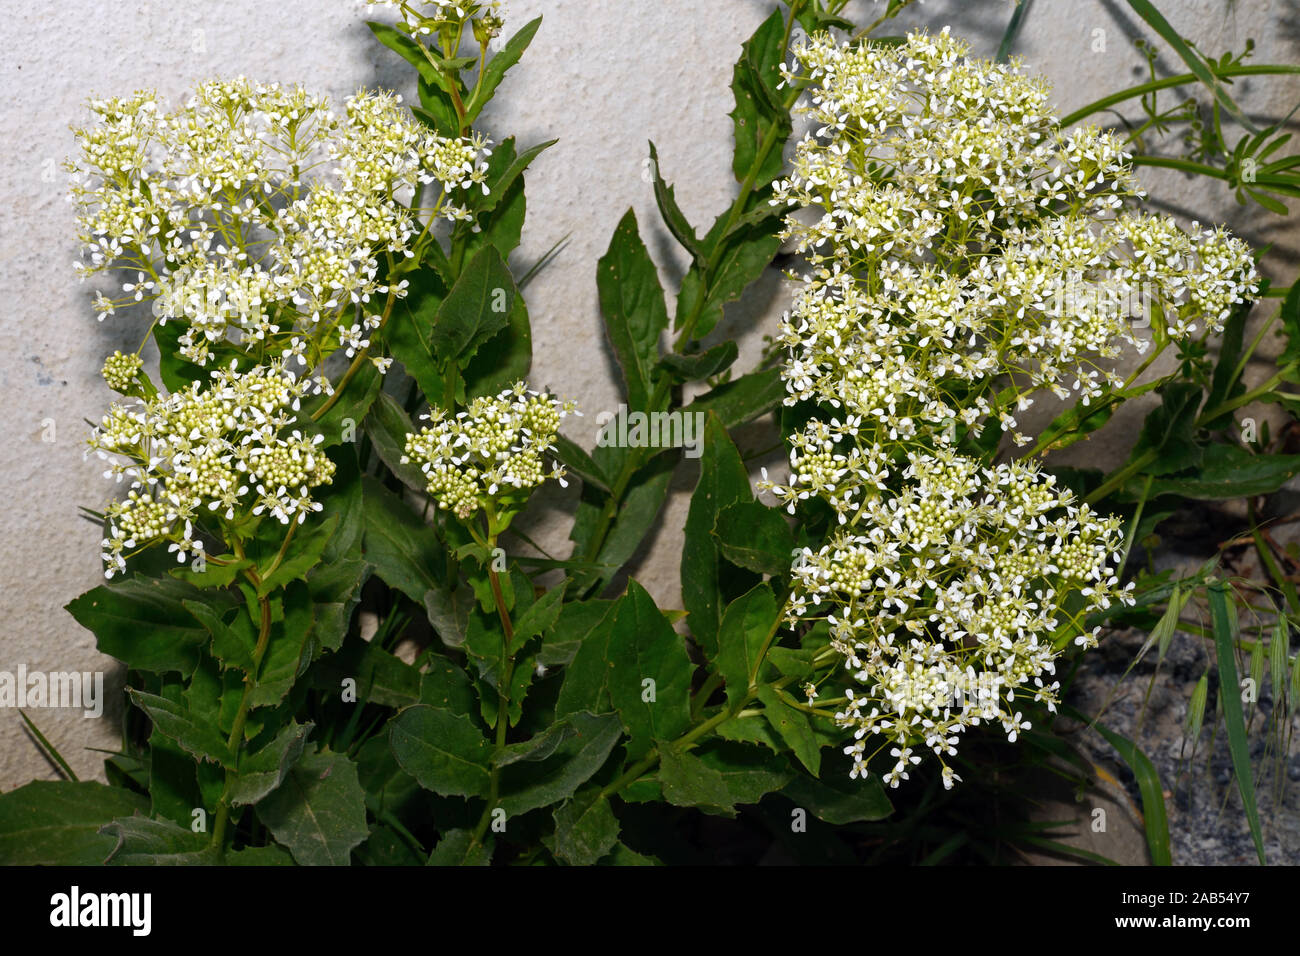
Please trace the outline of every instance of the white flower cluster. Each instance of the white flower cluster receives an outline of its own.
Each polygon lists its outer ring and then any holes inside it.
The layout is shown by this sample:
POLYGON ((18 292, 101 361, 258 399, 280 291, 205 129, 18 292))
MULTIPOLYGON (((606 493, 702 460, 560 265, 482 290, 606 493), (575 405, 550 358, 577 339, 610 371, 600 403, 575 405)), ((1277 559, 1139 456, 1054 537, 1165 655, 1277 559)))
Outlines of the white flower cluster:
POLYGON ((787 218, 787 232, 814 267, 784 334, 793 354, 788 376, 801 398, 834 398, 843 380, 860 394, 867 414, 896 421, 903 439, 922 426, 948 427, 959 419, 977 433, 985 420, 994 420, 1023 444, 1011 411, 1028 407, 1036 390, 1095 397, 1115 374, 1095 363, 1118 355, 1117 340, 1145 349, 1126 303, 1151 302, 1153 334, 1183 338, 1204 327, 1217 331, 1235 306, 1254 294, 1256 271, 1249 246, 1219 229, 1183 231, 1170 217, 1125 211, 1123 200, 1140 196, 1120 138, 1092 128, 1063 132, 1050 111, 1046 84, 1006 65, 966 58, 967 47, 945 31, 937 36, 912 34, 903 45, 839 44, 826 34, 815 35, 797 51, 797 71, 785 75, 813 83, 807 112, 817 127, 798 144, 791 179, 777 184, 775 203, 798 204, 807 214, 787 218))
POLYGON ((206 521, 239 523, 267 513, 285 525, 322 509, 311 490, 331 480, 336 466, 318 447, 323 436, 308 437, 293 427, 305 387, 278 363, 241 373, 233 366, 212 372, 212 380, 202 392, 198 382, 184 391, 131 404, 114 404, 88 442, 110 467, 104 476, 130 480, 127 499, 108 506, 109 533, 103 544, 107 578, 124 569, 127 553, 160 540, 169 540, 179 562, 205 551, 197 530, 206 521))
POLYGON ((192 363, 208 364, 215 343, 233 343, 261 365, 292 353, 313 369, 340 346, 359 320, 377 323, 371 297, 405 294, 403 284, 386 282, 380 261, 404 261, 421 227, 414 218, 463 220, 471 216, 465 204, 469 189, 485 189, 487 143, 483 138, 446 139, 416 124, 393 93, 362 91, 347 100, 342 118, 325 101, 296 86, 262 85, 239 79, 203 83, 184 107, 168 114, 152 92, 90 102, 96 123, 76 131, 80 157, 68 165, 86 261, 78 266, 83 275, 112 269, 126 274, 122 297, 98 296, 100 318, 129 303, 149 301, 158 323, 181 322, 180 353, 192 363))
POLYGON ((425 417, 432 425, 407 436, 403 463, 418 462, 428 481, 427 490, 438 505, 465 521, 482 508, 500 512, 518 503, 518 495, 553 477, 566 486, 563 467, 555 463, 548 465, 542 456, 553 451, 560 422, 567 414, 578 414, 575 404, 527 389, 521 382, 495 396, 474 398, 469 407, 453 416, 435 406, 425 417))
MULTIPOLYGON (((789 484, 763 483, 789 505, 813 497, 830 505, 837 523, 828 545, 804 552, 794 565, 790 620, 828 619, 834 645, 856 683, 835 720, 853 732, 854 777, 882 750, 894 759, 884 781, 896 787, 927 748, 939 759, 946 787, 959 779, 947 762, 966 727, 997 723, 1012 741, 1029 725, 1018 702, 1038 701, 1055 708, 1054 662, 1089 612, 1131 599, 1115 573, 1123 538, 1118 519, 1097 515, 1030 460, 993 465, 958 451, 959 430, 975 437, 991 421, 1023 445, 1014 416, 1042 389, 1088 401, 1116 378, 1104 365, 1123 340, 1144 348, 1118 298, 1138 287, 1156 300, 1155 334, 1180 337, 1221 326, 1233 307, 1255 293, 1253 259, 1245 244, 1219 230, 1184 232, 1169 218, 1125 212, 1122 201, 1138 195, 1120 140, 1094 129, 1061 132, 1047 105, 1047 87, 1010 66, 966 59, 967 48, 945 32, 910 35, 902 45, 840 44, 824 33, 804 43, 786 80, 810 81, 809 113, 818 127, 799 143, 790 180, 777 184, 775 203, 795 204, 785 228, 812 266, 781 329, 788 405, 807 400, 821 409, 791 441, 789 484)), ((1096 633, 1078 635, 1077 644, 1095 645, 1096 633)))

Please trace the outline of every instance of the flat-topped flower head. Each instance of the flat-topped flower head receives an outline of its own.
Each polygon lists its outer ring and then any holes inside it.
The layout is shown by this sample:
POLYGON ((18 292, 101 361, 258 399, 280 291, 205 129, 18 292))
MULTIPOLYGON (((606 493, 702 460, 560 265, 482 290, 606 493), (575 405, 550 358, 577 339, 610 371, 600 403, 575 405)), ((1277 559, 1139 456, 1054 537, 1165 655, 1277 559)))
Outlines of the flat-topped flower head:
POLYGON ((292 340, 300 340, 302 364, 313 371, 333 352, 350 345, 355 324, 377 320, 389 296, 404 297, 405 287, 384 277, 410 255, 427 222, 468 219, 467 196, 482 195, 490 147, 484 137, 446 138, 416 123, 395 93, 364 90, 347 99, 341 113, 302 87, 260 84, 241 78, 203 82, 184 105, 169 112, 151 92, 89 103, 95 122, 75 131, 80 155, 69 164, 84 256, 82 274, 109 272, 120 276, 121 295, 99 295, 95 304, 101 318, 133 303, 148 303, 160 325, 178 324, 177 349, 183 358, 200 366, 247 355, 260 365, 279 357, 292 340), (418 194, 420 210, 409 208, 418 194))
POLYGON ((521 381, 498 395, 475 398, 467 409, 451 415, 435 406, 425 417, 431 424, 407 436, 403 463, 417 462, 427 479, 427 490, 437 504, 462 520, 471 519, 481 508, 496 516, 514 511, 532 490, 550 477, 564 485, 564 468, 551 458, 560 423, 568 414, 577 414, 575 403, 527 389, 521 381))
POLYGON ((109 466, 104 476, 128 481, 128 497, 107 507, 109 534, 103 544, 107 578, 124 569, 127 555, 162 539, 170 542, 179 562, 204 551, 199 529, 215 530, 265 514, 286 525, 322 509, 310 490, 330 481, 336 468, 320 447, 322 436, 309 437, 302 432, 297 414, 306 386, 277 363, 240 373, 234 366, 212 372, 211 380, 172 394, 112 405, 88 443, 109 466))
POLYGON ((865 774, 873 757, 888 752, 886 782, 896 787, 928 751, 942 764, 945 787, 960 779, 946 764, 966 728, 992 723, 1014 740, 1029 726, 1026 703, 1056 707, 1055 661, 1071 643, 1094 644, 1074 622, 1131 597, 1117 576, 1123 537, 1118 519, 1097 514, 1031 460, 994 463, 957 449, 991 425, 1025 445, 1016 417, 1042 392, 1088 401, 1116 380, 1112 365, 1124 344, 1146 349, 1136 318, 1151 319, 1152 334, 1178 340, 1216 330, 1256 291, 1252 252, 1236 237, 1128 208, 1140 196, 1121 139, 1095 129, 1063 131, 1052 114, 1047 86, 1011 65, 973 59, 946 29, 938 35, 912 34, 901 44, 841 43, 822 33, 802 44, 785 80, 809 83, 805 107, 814 127, 797 146, 791 177, 777 185, 773 203, 792 205, 784 230, 810 265, 780 330, 788 404, 810 403, 816 410, 790 439, 790 479, 761 483, 795 512, 801 501, 816 497, 836 516, 831 537, 821 549, 806 549, 793 568, 789 622, 825 620, 852 684, 835 719, 852 733, 853 776, 865 774))

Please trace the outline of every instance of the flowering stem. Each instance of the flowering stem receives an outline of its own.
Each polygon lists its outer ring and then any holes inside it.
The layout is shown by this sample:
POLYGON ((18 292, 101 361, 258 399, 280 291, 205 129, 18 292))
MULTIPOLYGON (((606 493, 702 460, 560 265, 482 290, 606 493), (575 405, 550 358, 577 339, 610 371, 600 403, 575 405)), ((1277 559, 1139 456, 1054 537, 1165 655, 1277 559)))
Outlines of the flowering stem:
POLYGON ((279 567, 282 563, 299 522, 295 520, 291 521, 289 529, 273 561, 262 577, 269 578, 279 567))
MULTIPOLYGON (((339 382, 332 395, 317 409, 311 415, 312 421, 318 421, 337 403, 348 384, 357 373, 364 362, 368 359, 369 347, 359 350, 353 361, 339 382)), ((382 329, 390 317, 396 300, 396 294, 391 285, 391 272, 390 275, 390 287, 386 304, 378 326, 374 329, 372 334, 377 333, 382 329)))

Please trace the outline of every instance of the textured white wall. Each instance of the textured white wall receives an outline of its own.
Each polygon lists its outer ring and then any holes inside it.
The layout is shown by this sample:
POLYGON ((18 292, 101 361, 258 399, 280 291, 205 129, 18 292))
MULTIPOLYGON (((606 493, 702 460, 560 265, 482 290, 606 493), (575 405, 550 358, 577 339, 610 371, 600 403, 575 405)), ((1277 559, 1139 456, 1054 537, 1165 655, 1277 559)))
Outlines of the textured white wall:
MULTIPOLYGON (((97 419, 112 396, 97 375, 103 358, 115 348, 134 348, 144 328, 126 319, 95 323, 89 285, 78 285, 70 268, 76 252, 60 163, 73 149, 68 124, 83 121, 83 99, 150 86, 175 103, 193 83, 209 76, 243 74, 266 81, 297 82, 340 99, 362 85, 405 86, 406 68, 369 36, 360 0, 184 0, 106 3, 101 0, 6 0, 0 46, 0 262, 0 406, 7 429, 0 481, 8 496, 0 516, 0 671, 108 669, 110 689, 122 681, 62 605, 100 580, 97 530, 77 515, 79 504, 99 508, 110 490, 94 460, 83 461, 84 419, 97 419)), ((684 259, 658 222, 643 163, 652 138, 687 217, 702 227, 727 206, 735 186, 731 176, 730 75, 740 44, 771 10, 772 0, 510 0, 509 30, 545 13, 542 29, 489 108, 484 124, 496 138, 512 134, 525 144, 556 137, 561 141, 536 162, 528 179, 529 215, 522 246, 512 262, 525 268, 560 238, 571 236, 562 256, 527 289, 535 346, 534 382, 580 400, 587 415, 569 435, 590 447, 596 413, 617 405, 614 368, 602 338, 594 280, 595 264, 620 216, 632 205, 670 288, 680 276, 684 259)), ((1037 0, 1018 50, 1056 85, 1058 103, 1066 110, 1141 78, 1130 40, 1138 23, 1121 0, 1037 0), (1096 29, 1106 30, 1106 52, 1092 52, 1096 29)), ((1160 5, 1175 24, 1214 55, 1256 39, 1260 61, 1297 62, 1300 20, 1295 0, 1241 0, 1229 14, 1219 0, 1164 0, 1160 5)), ((1225 217, 1253 240, 1274 242, 1294 259, 1296 232, 1279 232, 1276 218, 1254 211, 1242 217, 1230 198, 1165 177, 1150 176, 1153 192, 1174 200, 1171 209, 1225 217)), ((909 12, 907 24, 952 25, 984 55, 992 55, 1011 9, 1005 0, 932 0, 909 12)), ((71 711, 45 710, 31 714, 80 774, 98 775, 102 755, 84 748, 117 746, 115 711, 96 722, 71 711)), ((637 574, 665 605, 678 601, 677 559, 690 479, 685 477, 637 574)), ((725 328, 746 338, 741 364, 751 360, 789 295, 775 274, 729 313, 725 328)), ((0 710, 0 790, 53 773, 27 739, 15 710, 0 710)), ((1285 115, 1300 97, 1300 84, 1270 80, 1239 84, 1251 109, 1264 116, 1285 115)), ((566 524, 553 512, 538 530, 562 551, 566 524)), ((1105 445, 1086 450, 1091 461, 1114 461, 1123 449, 1105 445)), ((872 14, 872 3, 857 0, 848 13, 864 23, 872 14)), ((1168 52, 1161 60, 1174 73, 1182 69, 1168 52)))

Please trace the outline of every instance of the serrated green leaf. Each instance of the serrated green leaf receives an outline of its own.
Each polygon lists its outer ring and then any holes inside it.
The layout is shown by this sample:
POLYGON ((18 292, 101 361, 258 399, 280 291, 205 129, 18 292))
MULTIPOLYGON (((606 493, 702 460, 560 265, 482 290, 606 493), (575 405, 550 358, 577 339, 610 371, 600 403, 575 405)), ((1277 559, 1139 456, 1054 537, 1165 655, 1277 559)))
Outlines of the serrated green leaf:
POLYGON ((481 731, 469 717, 426 705, 416 705, 403 711, 389 724, 391 745, 400 765, 426 789, 444 796, 488 796, 490 785, 490 762, 492 747, 481 731))
POLYGON ((789 748, 814 777, 820 775, 821 753, 808 716, 788 704, 772 686, 764 684, 757 688, 757 696, 764 706, 764 713, 771 725, 789 748))
POLYGON ((611 700, 629 734, 627 748, 629 757, 635 760, 645 755, 657 740, 672 740, 684 733, 690 726, 689 695, 693 669, 682 636, 676 632, 638 581, 630 580, 627 592, 615 608, 608 653, 609 669, 608 686, 611 700))
POLYGON ((117 817, 126 817, 149 810, 149 800, 136 793, 90 781, 35 781, 0 795, 0 866, 95 866, 103 863, 114 848, 112 835, 101 835, 100 829, 117 817))
POLYGON ((749 696, 751 681, 758 675, 759 657, 775 628, 778 611, 776 599, 768 585, 760 584, 728 604, 718 632, 717 669, 724 682, 728 703, 736 710, 749 696))
POLYGON ((729 561, 738 566, 762 574, 781 576, 789 572, 795 547, 794 536, 780 510, 768 507, 756 501, 740 501, 725 508, 719 513, 713 534, 717 540, 720 553, 729 561))
POLYGON ((846 773, 828 773, 822 780, 801 775, 797 776, 782 788, 782 793, 797 806, 807 810, 819 819, 836 826, 859 822, 866 822, 884 819, 892 813, 893 808, 878 777, 873 774, 866 779, 849 779, 846 773))
POLYGON ((207 630, 187 613, 183 603, 187 600, 205 603, 227 599, 170 578, 149 578, 136 576, 115 584, 100 586, 71 601, 66 608, 80 624, 96 634, 98 650, 126 663, 132 668, 160 673, 176 671, 184 675, 192 674, 208 636, 207 630))
POLYGON ((622 371, 628 404, 633 411, 651 411, 650 400, 655 385, 654 370, 659 358, 659 339, 668 323, 666 307, 656 268, 641 238, 634 212, 630 208, 616 228, 606 253, 598 262, 597 281, 600 303, 606 331, 622 371))
POLYGON ((465 124, 472 124, 483 107, 492 97, 508 70, 518 62, 529 45, 541 24, 543 18, 539 16, 526 24, 509 39, 501 50, 487 62, 477 86, 477 91, 473 98, 466 104, 465 124))
POLYGON ((474 843, 472 832, 467 829, 453 829, 444 834, 427 861, 428 866, 488 866, 491 856, 490 847, 484 843, 474 843))
POLYGON ((614 714, 595 715, 582 712, 569 715, 532 741, 506 748, 497 758, 501 768, 501 796, 496 805, 510 816, 515 816, 543 807, 553 805, 571 796, 603 766, 621 736, 620 722, 614 714))
POLYGON ((163 697, 128 688, 128 693, 134 703, 148 715, 156 730, 164 734, 197 759, 213 761, 228 769, 235 769, 235 758, 229 749, 227 740, 216 723, 205 719, 182 704, 163 697))
POLYGON ((257 816, 300 865, 349 865, 351 852, 368 836, 365 807, 365 794, 359 783, 356 765, 344 754, 322 752, 303 756, 290 770, 281 785, 257 804, 257 816))
POLYGON ((708 414, 705 422, 700 474, 689 508, 684 530, 684 538, 680 572, 683 605, 689 613, 688 622, 693 636, 711 659, 717 652, 717 635, 723 612, 723 600, 718 578, 717 540, 712 536, 719 514, 730 505, 753 498, 748 475, 740 456, 717 414, 708 414))
POLYGON ((310 722, 300 724, 291 720, 273 739, 255 752, 240 759, 238 773, 233 779, 229 792, 230 804, 237 806, 255 804, 281 785, 289 771, 302 756, 308 736, 315 725, 310 722))
POLYGON ((553 815, 555 826, 555 853, 562 860, 576 866, 592 866, 618 843, 619 824, 607 799, 603 798, 598 789, 571 798, 555 808, 553 815))

